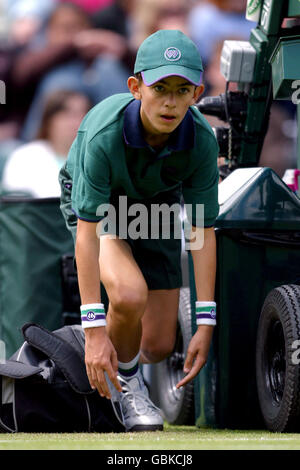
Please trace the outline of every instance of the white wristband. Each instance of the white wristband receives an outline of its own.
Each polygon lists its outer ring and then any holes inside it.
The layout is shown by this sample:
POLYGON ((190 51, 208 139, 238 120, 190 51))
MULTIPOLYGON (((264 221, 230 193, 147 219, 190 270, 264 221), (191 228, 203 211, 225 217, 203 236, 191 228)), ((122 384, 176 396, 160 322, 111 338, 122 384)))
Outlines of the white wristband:
POLYGON ((216 302, 210 301, 196 301, 196 324, 199 325, 216 325, 216 302))
POLYGON ((81 313, 81 320, 82 328, 90 328, 104 326, 106 325, 106 318, 105 313, 104 304, 100 303, 96 303, 90 304, 81 305, 80 309, 81 313))

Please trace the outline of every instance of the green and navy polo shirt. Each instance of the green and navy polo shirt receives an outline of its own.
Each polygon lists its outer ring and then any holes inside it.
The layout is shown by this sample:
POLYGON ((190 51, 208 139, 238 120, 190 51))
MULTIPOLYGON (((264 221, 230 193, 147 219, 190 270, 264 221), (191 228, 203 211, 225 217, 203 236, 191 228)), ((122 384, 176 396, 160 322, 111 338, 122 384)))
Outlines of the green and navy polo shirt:
MULTIPOLYGON (((157 152, 145 142, 140 114, 140 101, 135 99, 128 93, 112 96, 96 105, 86 116, 82 122, 76 138, 71 146, 66 165, 66 169, 72 181, 71 203, 73 211, 79 219, 92 222, 102 220, 97 214, 98 205, 108 204, 113 196, 124 195, 141 202, 157 195, 180 188, 185 204, 204 204, 204 227, 213 226, 218 213, 218 170, 217 166, 218 146, 214 133, 209 124, 196 107, 190 107, 183 120, 171 135, 166 145, 161 151, 157 152)), ((192 224, 197 225, 193 210, 192 224)))

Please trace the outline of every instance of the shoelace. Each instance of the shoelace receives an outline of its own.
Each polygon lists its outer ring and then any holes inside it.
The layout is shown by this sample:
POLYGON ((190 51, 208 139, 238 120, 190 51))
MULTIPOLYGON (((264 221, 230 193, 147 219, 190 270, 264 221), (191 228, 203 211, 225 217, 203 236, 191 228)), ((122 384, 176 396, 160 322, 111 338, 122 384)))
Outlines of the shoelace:
POLYGON ((134 390, 130 387, 130 383, 126 381, 121 377, 118 378, 122 386, 123 391, 120 398, 121 403, 123 408, 124 406, 125 412, 127 409, 126 402, 123 404, 124 400, 128 400, 132 405, 137 415, 144 415, 150 409, 153 413, 156 409, 160 414, 160 409, 154 405, 148 396, 143 393, 139 391, 134 390), (143 405, 138 410, 138 404, 143 405))

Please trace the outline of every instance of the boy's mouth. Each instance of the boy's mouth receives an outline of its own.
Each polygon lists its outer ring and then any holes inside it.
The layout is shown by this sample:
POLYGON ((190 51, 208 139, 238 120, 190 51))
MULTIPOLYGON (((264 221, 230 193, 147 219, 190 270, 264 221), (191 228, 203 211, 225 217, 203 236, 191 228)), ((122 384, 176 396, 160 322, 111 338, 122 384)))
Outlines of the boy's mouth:
POLYGON ((175 120, 176 118, 175 116, 171 115, 161 115, 161 118, 166 121, 169 122, 171 122, 175 120))

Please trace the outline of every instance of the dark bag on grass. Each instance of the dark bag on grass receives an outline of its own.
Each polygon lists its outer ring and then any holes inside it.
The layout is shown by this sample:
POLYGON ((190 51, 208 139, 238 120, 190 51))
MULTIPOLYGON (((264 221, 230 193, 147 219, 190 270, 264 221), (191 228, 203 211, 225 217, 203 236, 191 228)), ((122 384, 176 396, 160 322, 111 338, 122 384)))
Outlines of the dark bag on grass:
POLYGON ((110 401, 101 397, 97 391, 91 389, 86 372, 84 360, 84 333, 80 325, 65 326, 53 332, 49 331, 42 327, 32 323, 28 323, 23 326, 22 330, 25 341, 19 350, 8 360, 4 364, 0 364, 0 388, 1 392, 0 411, 0 432, 124 432, 124 426, 118 421, 110 401))

